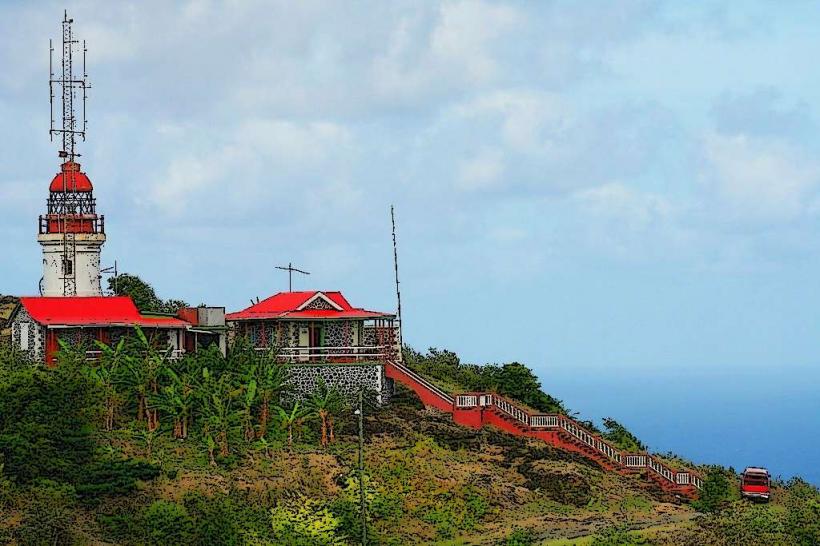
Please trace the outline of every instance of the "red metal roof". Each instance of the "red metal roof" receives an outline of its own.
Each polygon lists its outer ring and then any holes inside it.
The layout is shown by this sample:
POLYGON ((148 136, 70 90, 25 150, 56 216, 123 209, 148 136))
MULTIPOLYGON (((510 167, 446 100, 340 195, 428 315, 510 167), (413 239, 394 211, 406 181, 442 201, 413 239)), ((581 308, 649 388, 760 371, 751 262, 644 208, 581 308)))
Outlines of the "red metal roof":
POLYGON ((89 192, 93 191, 92 183, 86 174, 80 171, 80 164, 70 161, 62 164, 62 171, 55 176, 50 185, 50 192, 89 192))
POLYGON ((370 311, 359 308, 354 308, 339 291, 301 291, 297 292, 281 292, 241 311, 226 315, 226 320, 231 321, 285 318, 293 320, 300 319, 358 319, 393 318, 393 314, 370 311), (337 305, 338 309, 299 309, 313 298, 320 294, 337 305))
POLYGON ((174 317, 146 316, 141 314, 130 297, 120 296, 116 297, 20 297, 20 303, 37 323, 47 326, 138 326, 161 328, 185 328, 191 325, 187 322, 174 317))

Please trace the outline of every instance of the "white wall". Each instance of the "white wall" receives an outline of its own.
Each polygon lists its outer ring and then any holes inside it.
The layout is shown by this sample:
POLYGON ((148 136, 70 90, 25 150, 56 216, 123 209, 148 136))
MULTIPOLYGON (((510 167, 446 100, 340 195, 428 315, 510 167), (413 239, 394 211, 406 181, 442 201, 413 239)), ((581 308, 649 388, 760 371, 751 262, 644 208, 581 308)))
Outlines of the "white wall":
POLYGON ((63 238, 61 234, 43 234, 37 238, 43 249, 43 296, 62 296, 66 295, 87 296, 101 296, 100 260, 101 248, 105 241, 105 234, 75 234, 76 261, 73 267, 75 272, 70 278, 68 295, 64 291, 64 278, 62 261, 63 243, 63 238))

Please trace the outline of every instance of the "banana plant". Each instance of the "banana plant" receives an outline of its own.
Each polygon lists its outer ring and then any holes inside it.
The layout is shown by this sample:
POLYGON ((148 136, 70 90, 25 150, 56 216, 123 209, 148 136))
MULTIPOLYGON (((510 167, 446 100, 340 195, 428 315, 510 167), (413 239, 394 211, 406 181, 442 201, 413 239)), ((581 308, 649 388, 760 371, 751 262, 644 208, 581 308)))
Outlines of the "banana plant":
POLYGON ((275 407, 278 413, 281 428, 287 431, 288 445, 288 449, 292 451, 294 430, 299 427, 307 414, 307 412, 301 407, 299 402, 297 401, 291 409, 287 410, 280 406, 275 407))
POLYGON ((195 400, 195 388, 189 375, 185 373, 177 373, 174 369, 167 367, 164 372, 168 384, 161 387, 158 394, 149 398, 150 409, 159 410, 173 418, 172 434, 174 438, 181 439, 187 438, 195 400))
POLYGON ((104 413, 104 431, 113 431, 116 408, 119 400, 118 383, 119 369, 125 359, 125 339, 121 339, 116 346, 112 347, 99 341, 94 341, 101 354, 98 363, 86 368, 88 375, 101 386, 103 391, 105 412, 104 413))
POLYGON ((321 435, 321 443, 322 447, 326 447, 328 443, 334 441, 333 417, 341 411, 344 406, 344 399, 335 387, 330 388, 324 380, 320 378, 314 392, 310 395, 306 401, 306 409, 312 417, 316 417, 320 421, 321 435))
POLYGON ((263 436, 257 440, 254 444, 254 448, 258 451, 264 454, 265 458, 270 459, 271 455, 272 443, 270 442, 263 436))
POLYGON ((287 368, 277 361, 276 355, 278 351, 274 348, 273 350, 260 354, 256 368, 256 381, 259 400, 259 416, 257 437, 261 438, 267 435, 270 418, 271 406, 274 402, 278 403, 280 396, 289 391, 291 387, 289 375, 287 368))
POLYGON ((159 394, 159 377, 166 371, 171 352, 170 347, 163 351, 156 348, 153 340, 149 340, 141 328, 137 326, 135 331, 139 349, 132 354, 128 354, 125 359, 125 372, 123 376, 123 382, 135 393, 137 404, 137 421, 141 422, 146 421, 149 429, 156 430, 159 426, 159 414, 157 408, 149 408, 149 396, 159 394))
POLYGON ((255 378, 251 376, 244 381, 241 388, 242 392, 242 423, 245 440, 251 442, 255 439, 256 435, 253 424, 253 408, 257 400, 257 383, 255 378))
POLYGON ((202 411, 206 422, 205 426, 208 433, 215 432, 217 436, 215 440, 220 449, 220 456, 227 458, 230 454, 229 437, 238 416, 234 410, 234 402, 240 391, 234 387, 229 373, 225 372, 215 377, 206 367, 203 371, 203 380, 201 384, 202 391, 200 397, 202 404, 202 411))

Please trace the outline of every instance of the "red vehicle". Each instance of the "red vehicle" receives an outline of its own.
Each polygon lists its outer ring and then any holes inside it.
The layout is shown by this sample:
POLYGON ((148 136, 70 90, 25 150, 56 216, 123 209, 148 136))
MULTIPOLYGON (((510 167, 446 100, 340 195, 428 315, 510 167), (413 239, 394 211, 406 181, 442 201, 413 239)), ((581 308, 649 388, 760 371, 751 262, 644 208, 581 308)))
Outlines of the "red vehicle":
POLYGON ((767 469, 758 467, 747 467, 741 475, 741 497, 766 502, 770 499, 770 475, 767 469))

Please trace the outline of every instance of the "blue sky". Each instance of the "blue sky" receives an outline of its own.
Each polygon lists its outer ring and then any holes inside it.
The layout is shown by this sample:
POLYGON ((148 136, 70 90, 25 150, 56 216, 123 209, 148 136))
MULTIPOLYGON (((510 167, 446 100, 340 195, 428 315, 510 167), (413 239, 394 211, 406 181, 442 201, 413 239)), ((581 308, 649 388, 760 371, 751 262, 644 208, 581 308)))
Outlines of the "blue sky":
MULTIPOLYGON (((103 258, 154 283, 161 295, 237 308, 288 286, 274 266, 291 262, 313 273, 296 288, 342 289, 355 304, 388 311, 394 307, 388 206, 397 205, 406 341, 418 347, 449 347, 472 361, 523 361, 537 369, 549 391, 551 375, 570 370, 670 377, 685 372, 792 374, 797 384, 817 380, 817 321, 820 236, 819 71, 816 67, 820 14, 812 3, 624 2, 103 2, 69 2, 77 35, 89 42, 89 137, 81 149, 109 234, 103 258)), ((57 145, 48 142, 47 39, 59 37, 63 3, 5 2, 0 5, 0 117, 3 121, 0 227, 4 234, 0 293, 35 293, 41 273, 35 221, 44 208, 48 182, 58 168, 57 145)))

